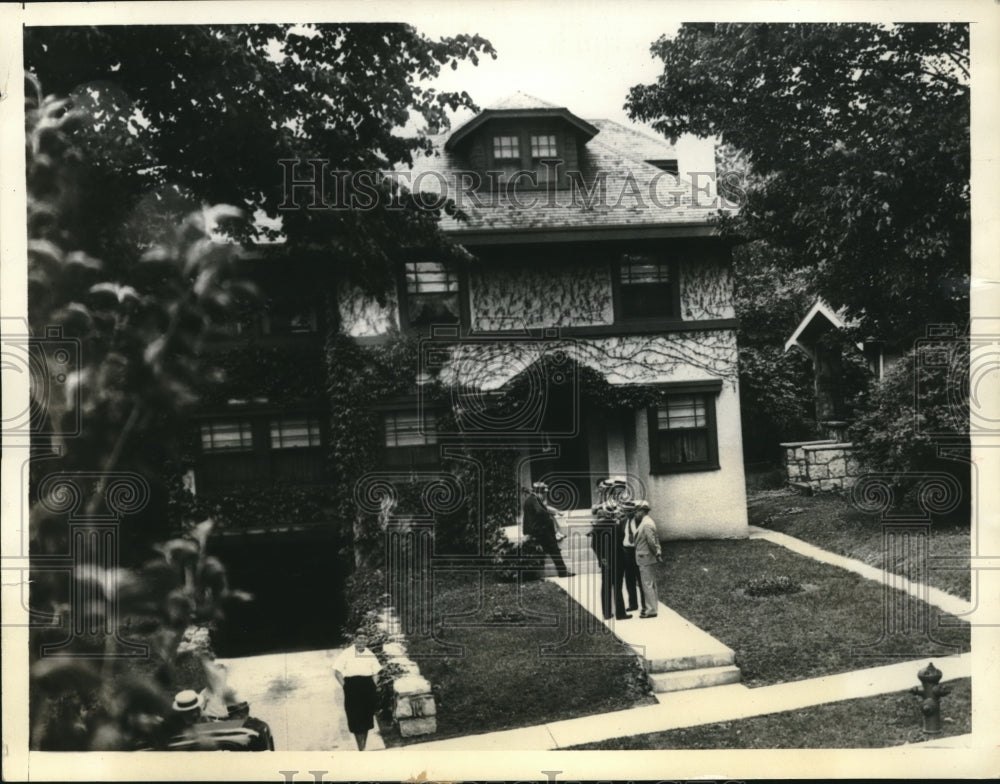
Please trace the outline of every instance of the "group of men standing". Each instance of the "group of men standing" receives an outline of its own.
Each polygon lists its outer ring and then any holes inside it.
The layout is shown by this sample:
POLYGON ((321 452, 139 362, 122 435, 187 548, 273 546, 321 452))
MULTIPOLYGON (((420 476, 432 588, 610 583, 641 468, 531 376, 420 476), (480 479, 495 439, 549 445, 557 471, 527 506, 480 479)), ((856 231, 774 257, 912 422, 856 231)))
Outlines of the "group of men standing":
MULTIPOLYGON (((627 497, 627 486, 624 479, 604 479, 598 485, 599 503, 591 509, 595 521, 588 535, 601 568, 601 602, 604 619, 631 620, 630 613, 640 609, 640 618, 656 617, 659 603, 657 592, 655 567, 662 559, 662 551, 655 523, 650 515, 650 505, 646 500, 632 501, 627 497), (625 604, 625 591, 629 600, 625 604)), ((573 576, 565 564, 557 542, 565 536, 559 531, 558 511, 547 504, 548 487, 542 482, 535 482, 523 505, 523 531, 532 537, 552 560, 560 577, 573 576)))

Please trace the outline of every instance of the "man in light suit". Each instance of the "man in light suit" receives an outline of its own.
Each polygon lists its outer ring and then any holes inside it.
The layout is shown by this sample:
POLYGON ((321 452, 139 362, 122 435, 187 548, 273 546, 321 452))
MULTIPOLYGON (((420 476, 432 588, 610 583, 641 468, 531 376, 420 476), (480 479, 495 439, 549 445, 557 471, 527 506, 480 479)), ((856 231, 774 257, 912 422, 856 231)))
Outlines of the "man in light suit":
POLYGON ((662 562, 662 551, 655 523, 648 513, 651 505, 642 499, 635 504, 635 520, 639 523, 635 535, 635 554, 640 574, 641 587, 645 607, 639 618, 656 617, 659 604, 656 582, 656 565, 662 562))

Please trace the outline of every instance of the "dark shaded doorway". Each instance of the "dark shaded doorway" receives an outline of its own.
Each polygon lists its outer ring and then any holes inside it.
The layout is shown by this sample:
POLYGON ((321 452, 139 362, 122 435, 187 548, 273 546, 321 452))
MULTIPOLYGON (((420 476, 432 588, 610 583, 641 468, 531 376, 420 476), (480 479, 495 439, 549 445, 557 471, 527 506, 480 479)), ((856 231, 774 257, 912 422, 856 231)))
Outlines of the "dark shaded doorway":
POLYGON ((539 456, 531 462, 532 482, 543 480, 550 484, 550 499, 553 505, 561 509, 590 507, 591 484, 588 434, 581 411, 580 390, 573 377, 567 374, 562 383, 550 383, 547 388, 546 409, 541 421, 540 436, 546 447, 555 447, 558 454, 551 456, 539 456))

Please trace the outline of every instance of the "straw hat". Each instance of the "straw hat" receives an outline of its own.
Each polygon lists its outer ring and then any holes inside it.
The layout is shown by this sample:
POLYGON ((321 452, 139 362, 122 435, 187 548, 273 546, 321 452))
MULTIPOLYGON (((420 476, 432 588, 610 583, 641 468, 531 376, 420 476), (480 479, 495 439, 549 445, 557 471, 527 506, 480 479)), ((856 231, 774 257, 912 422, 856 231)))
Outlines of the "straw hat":
POLYGON ((201 694, 193 690, 184 690, 177 693, 173 702, 173 710, 180 712, 187 712, 202 708, 203 704, 203 700, 201 694))

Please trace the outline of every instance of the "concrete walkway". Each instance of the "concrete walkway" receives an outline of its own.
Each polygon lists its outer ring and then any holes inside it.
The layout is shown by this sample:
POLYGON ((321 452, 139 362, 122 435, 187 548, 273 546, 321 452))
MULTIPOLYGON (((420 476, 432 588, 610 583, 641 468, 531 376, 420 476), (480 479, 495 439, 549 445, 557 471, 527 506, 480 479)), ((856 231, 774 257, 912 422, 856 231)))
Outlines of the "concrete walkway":
POLYGON ((971 602, 928 585, 913 582, 902 576, 869 565, 855 559, 830 552, 792 536, 751 525, 749 529, 751 539, 763 539, 779 545, 812 559, 848 570, 867 578, 905 592, 949 614, 960 617, 973 613, 974 607, 971 602))
MULTIPOLYGON (((331 665, 342 650, 321 650, 223 659, 229 670, 228 684, 236 690, 239 697, 249 703, 251 715, 267 722, 271 727, 277 751, 357 750, 355 739, 348 729, 343 706, 343 691, 334 676, 331 665)), ((380 750, 385 748, 376 723, 368 738, 367 750, 380 750)))
MULTIPOLYGON (((551 750, 614 738, 733 720, 804 708, 821 704, 906 690, 917 684, 916 673, 926 660, 906 662, 806 680, 752 689, 736 684, 656 695, 660 704, 505 731, 450 739, 388 749, 389 752, 417 748, 422 751, 551 750)), ((971 676, 972 656, 968 653, 934 660, 944 674, 944 681, 971 676)))

